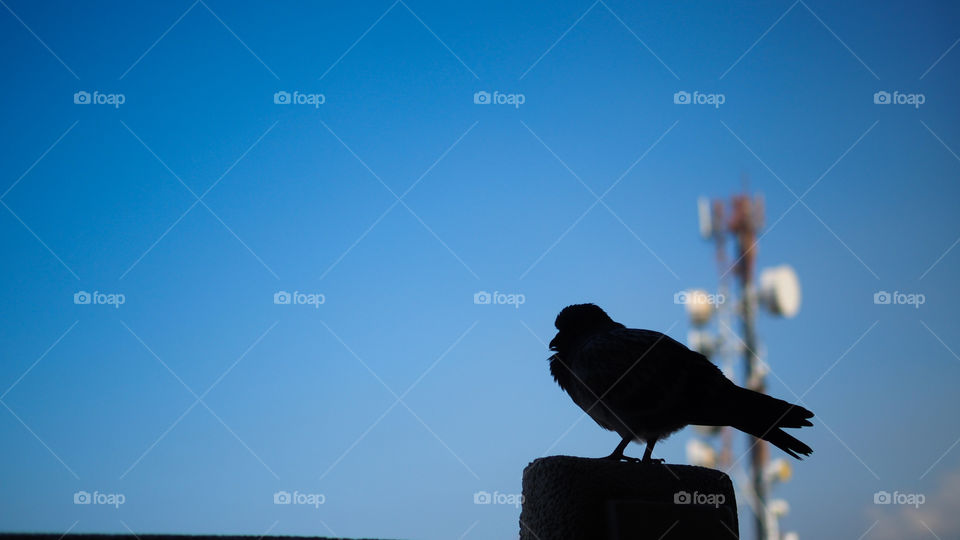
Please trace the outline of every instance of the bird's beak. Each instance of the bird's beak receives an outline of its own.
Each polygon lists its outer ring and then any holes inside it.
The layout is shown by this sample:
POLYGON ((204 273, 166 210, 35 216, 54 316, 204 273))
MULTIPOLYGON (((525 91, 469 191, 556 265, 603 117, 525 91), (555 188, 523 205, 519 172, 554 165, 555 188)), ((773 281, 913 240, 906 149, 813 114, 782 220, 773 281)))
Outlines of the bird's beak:
POLYGON ((555 336, 551 341, 548 346, 550 350, 554 351, 558 350, 557 349, 556 343, 559 336, 555 336))

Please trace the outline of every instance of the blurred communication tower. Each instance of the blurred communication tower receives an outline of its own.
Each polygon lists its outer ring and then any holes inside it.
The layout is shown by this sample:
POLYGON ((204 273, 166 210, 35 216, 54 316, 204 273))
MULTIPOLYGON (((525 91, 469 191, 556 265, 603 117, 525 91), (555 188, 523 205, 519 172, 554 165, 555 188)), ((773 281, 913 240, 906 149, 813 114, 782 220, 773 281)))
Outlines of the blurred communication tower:
MULTIPOLYGON (((743 386, 758 392, 766 392, 766 375, 769 369, 759 353, 759 340, 756 334, 755 317, 759 306, 773 315, 786 318, 794 317, 800 308, 800 286, 795 272, 788 264, 765 269, 756 277, 756 258, 760 231, 764 220, 763 197, 740 194, 732 197, 728 208, 721 199, 710 201, 702 197, 698 202, 700 236, 713 242, 719 278, 715 295, 701 289, 689 290, 682 296, 692 327, 689 337, 690 347, 716 362, 730 379, 736 380, 735 365, 738 355, 743 360, 743 386), (733 239, 733 264, 729 263, 727 239, 733 239), (707 330, 710 321, 716 321, 715 331, 707 330), (735 278, 737 287, 731 287, 731 277, 735 278)), ((739 483, 748 496, 748 501, 755 518, 756 537, 760 540, 783 540, 797 537, 795 533, 780 534, 778 521, 790 507, 783 499, 768 500, 768 493, 774 483, 789 480, 791 473, 790 464, 781 458, 770 462, 767 442, 750 436, 748 443, 750 455, 749 475, 741 473, 747 480, 739 483)), ((732 460, 732 432, 730 427, 717 428, 699 426, 696 431, 709 442, 699 439, 689 441, 687 448, 689 459, 694 464, 729 470, 738 460, 732 460), (719 442, 719 451, 714 447, 719 442)))

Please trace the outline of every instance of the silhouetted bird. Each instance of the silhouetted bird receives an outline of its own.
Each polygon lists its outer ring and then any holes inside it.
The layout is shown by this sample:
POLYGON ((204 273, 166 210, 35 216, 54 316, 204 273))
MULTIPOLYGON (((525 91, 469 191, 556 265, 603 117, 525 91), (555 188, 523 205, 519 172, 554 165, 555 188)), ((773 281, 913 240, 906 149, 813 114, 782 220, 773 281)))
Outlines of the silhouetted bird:
POLYGON ((646 441, 646 447, 642 462, 650 462, 654 443, 690 424, 710 426, 731 426, 771 443, 795 458, 812 453, 812 448, 780 429, 813 425, 808 419, 814 416, 808 409, 735 385, 707 358, 665 335, 655 331, 628 328, 614 321, 600 308, 592 303, 567 306, 558 315, 555 322, 558 333, 548 346, 555 353, 550 359, 550 371, 561 388, 602 427, 618 433, 623 439, 607 459, 637 461, 622 454, 630 441, 646 441))

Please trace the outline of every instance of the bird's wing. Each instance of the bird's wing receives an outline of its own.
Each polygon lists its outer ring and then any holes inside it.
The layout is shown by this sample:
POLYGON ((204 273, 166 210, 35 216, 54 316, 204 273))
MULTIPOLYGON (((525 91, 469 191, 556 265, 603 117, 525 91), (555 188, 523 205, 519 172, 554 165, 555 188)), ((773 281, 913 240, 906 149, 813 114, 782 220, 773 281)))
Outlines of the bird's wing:
POLYGON ((667 336, 656 331, 633 329, 616 329, 593 337, 582 345, 569 369, 593 394, 618 415, 628 415, 637 418, 659 418, 665 415, 680 416, 679 420, 686 420, 687 411, 700 410, 713 392, 730 383, 720 370, 706 358, 667 336))

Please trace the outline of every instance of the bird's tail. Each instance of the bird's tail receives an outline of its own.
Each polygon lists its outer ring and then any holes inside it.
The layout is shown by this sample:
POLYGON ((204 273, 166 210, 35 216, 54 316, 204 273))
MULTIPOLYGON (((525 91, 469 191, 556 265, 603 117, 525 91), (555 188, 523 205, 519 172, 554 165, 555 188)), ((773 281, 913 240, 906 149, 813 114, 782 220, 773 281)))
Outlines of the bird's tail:
POLYGON ((785 432, 780 428, 797 428, 814 425, 808 420, 815 415, 806 408, 754 391, 737 387, 731 399, 733 417, 730 425, 753 436, 769 442, 795 458, 803 459, 797 454, 810 455, 813 451, 809 446, 785 432))

